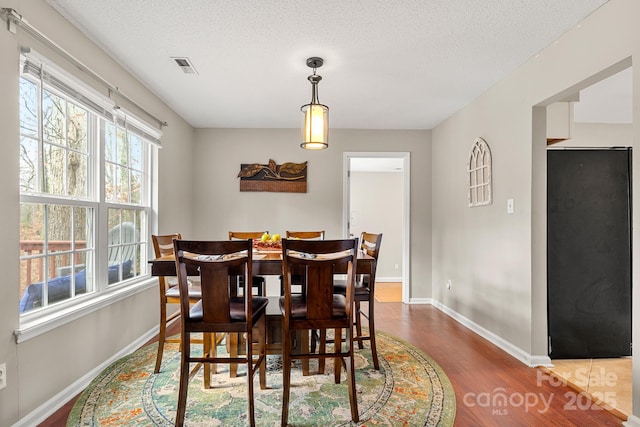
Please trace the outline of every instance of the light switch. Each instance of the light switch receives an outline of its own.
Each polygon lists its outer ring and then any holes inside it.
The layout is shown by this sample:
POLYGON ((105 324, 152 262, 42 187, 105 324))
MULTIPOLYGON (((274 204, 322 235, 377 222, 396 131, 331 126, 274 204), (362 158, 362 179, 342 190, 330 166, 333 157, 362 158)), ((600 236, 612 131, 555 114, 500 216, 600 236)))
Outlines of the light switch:
POLYGON ((507 200, 507 213, 509 214, 513 214, 514 212, 514 199, 512 198, 508 199, 507 200))

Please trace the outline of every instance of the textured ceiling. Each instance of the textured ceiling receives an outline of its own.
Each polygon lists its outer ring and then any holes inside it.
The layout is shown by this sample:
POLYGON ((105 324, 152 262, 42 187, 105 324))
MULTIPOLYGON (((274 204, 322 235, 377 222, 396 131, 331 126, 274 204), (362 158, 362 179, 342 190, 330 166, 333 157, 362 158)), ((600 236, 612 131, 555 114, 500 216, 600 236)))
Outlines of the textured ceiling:
POLYGON ((578 23, 607 0, 328 0, 312 2, 291 0, 47 0, 51 5, 111 55, 194 127, 298 128, 303 118, 298 108, 311 100, 311 88, 306 78, 312 71, 304 64, 307 57, 322 56, 326 64, 317 71, 324 78, 319 85, 319 100, 330 107, 330 126, 335 128, 404 129, 430 129, 465 105, 578 23), (198 74, 184 74, 171 57, 188 57, 198 74))

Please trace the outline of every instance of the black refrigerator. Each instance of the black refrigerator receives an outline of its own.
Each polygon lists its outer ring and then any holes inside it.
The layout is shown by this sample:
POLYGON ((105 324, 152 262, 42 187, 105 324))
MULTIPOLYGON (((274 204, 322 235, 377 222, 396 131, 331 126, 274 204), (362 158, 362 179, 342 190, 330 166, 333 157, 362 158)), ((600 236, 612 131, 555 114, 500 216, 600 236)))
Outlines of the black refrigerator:
POLYGON ((615 149, 551 149, 547 151, 547 263, 549 355, 552 359, 614 357, 631 355, 631 182, 631 148, 615 149))

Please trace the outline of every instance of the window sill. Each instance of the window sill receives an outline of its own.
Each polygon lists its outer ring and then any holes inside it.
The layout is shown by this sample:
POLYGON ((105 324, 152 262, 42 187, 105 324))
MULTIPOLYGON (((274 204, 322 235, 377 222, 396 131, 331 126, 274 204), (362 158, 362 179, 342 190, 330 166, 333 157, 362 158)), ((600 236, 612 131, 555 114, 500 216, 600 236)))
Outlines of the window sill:
POLYGON ((21 343, 38 336, 91 313, 106 307, 116 302, 153 287, 157 286, 157 278, 153 277, 148 277, 129 285, 106 291, 65 308, 45 314, 36 318, 21 320, 20 325, 14 332, 16 343, 21 343))

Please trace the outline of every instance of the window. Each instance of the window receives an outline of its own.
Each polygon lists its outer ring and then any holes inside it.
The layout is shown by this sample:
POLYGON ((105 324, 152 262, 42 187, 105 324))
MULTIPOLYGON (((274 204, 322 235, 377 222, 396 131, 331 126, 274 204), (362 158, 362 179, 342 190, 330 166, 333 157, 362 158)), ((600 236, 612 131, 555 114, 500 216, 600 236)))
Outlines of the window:
POLYGON ((492 204, 491 177, 491 154, 489 146, 483 138, 476 138, 473 146, 470 152, 467 168, 469 177, 468 186, 468 203, 470 207, 492 204))
POLYGON ((28 53, 21 57, 20 102, 20 312, 27 316, 51 312, 121 286, 135 283, 137 277, 147 275, 148 236, 151 201, 150 180, 151 158, 155 153, 158 133, 134 117, 114 116, 109 100, 36 54, 28 53))

